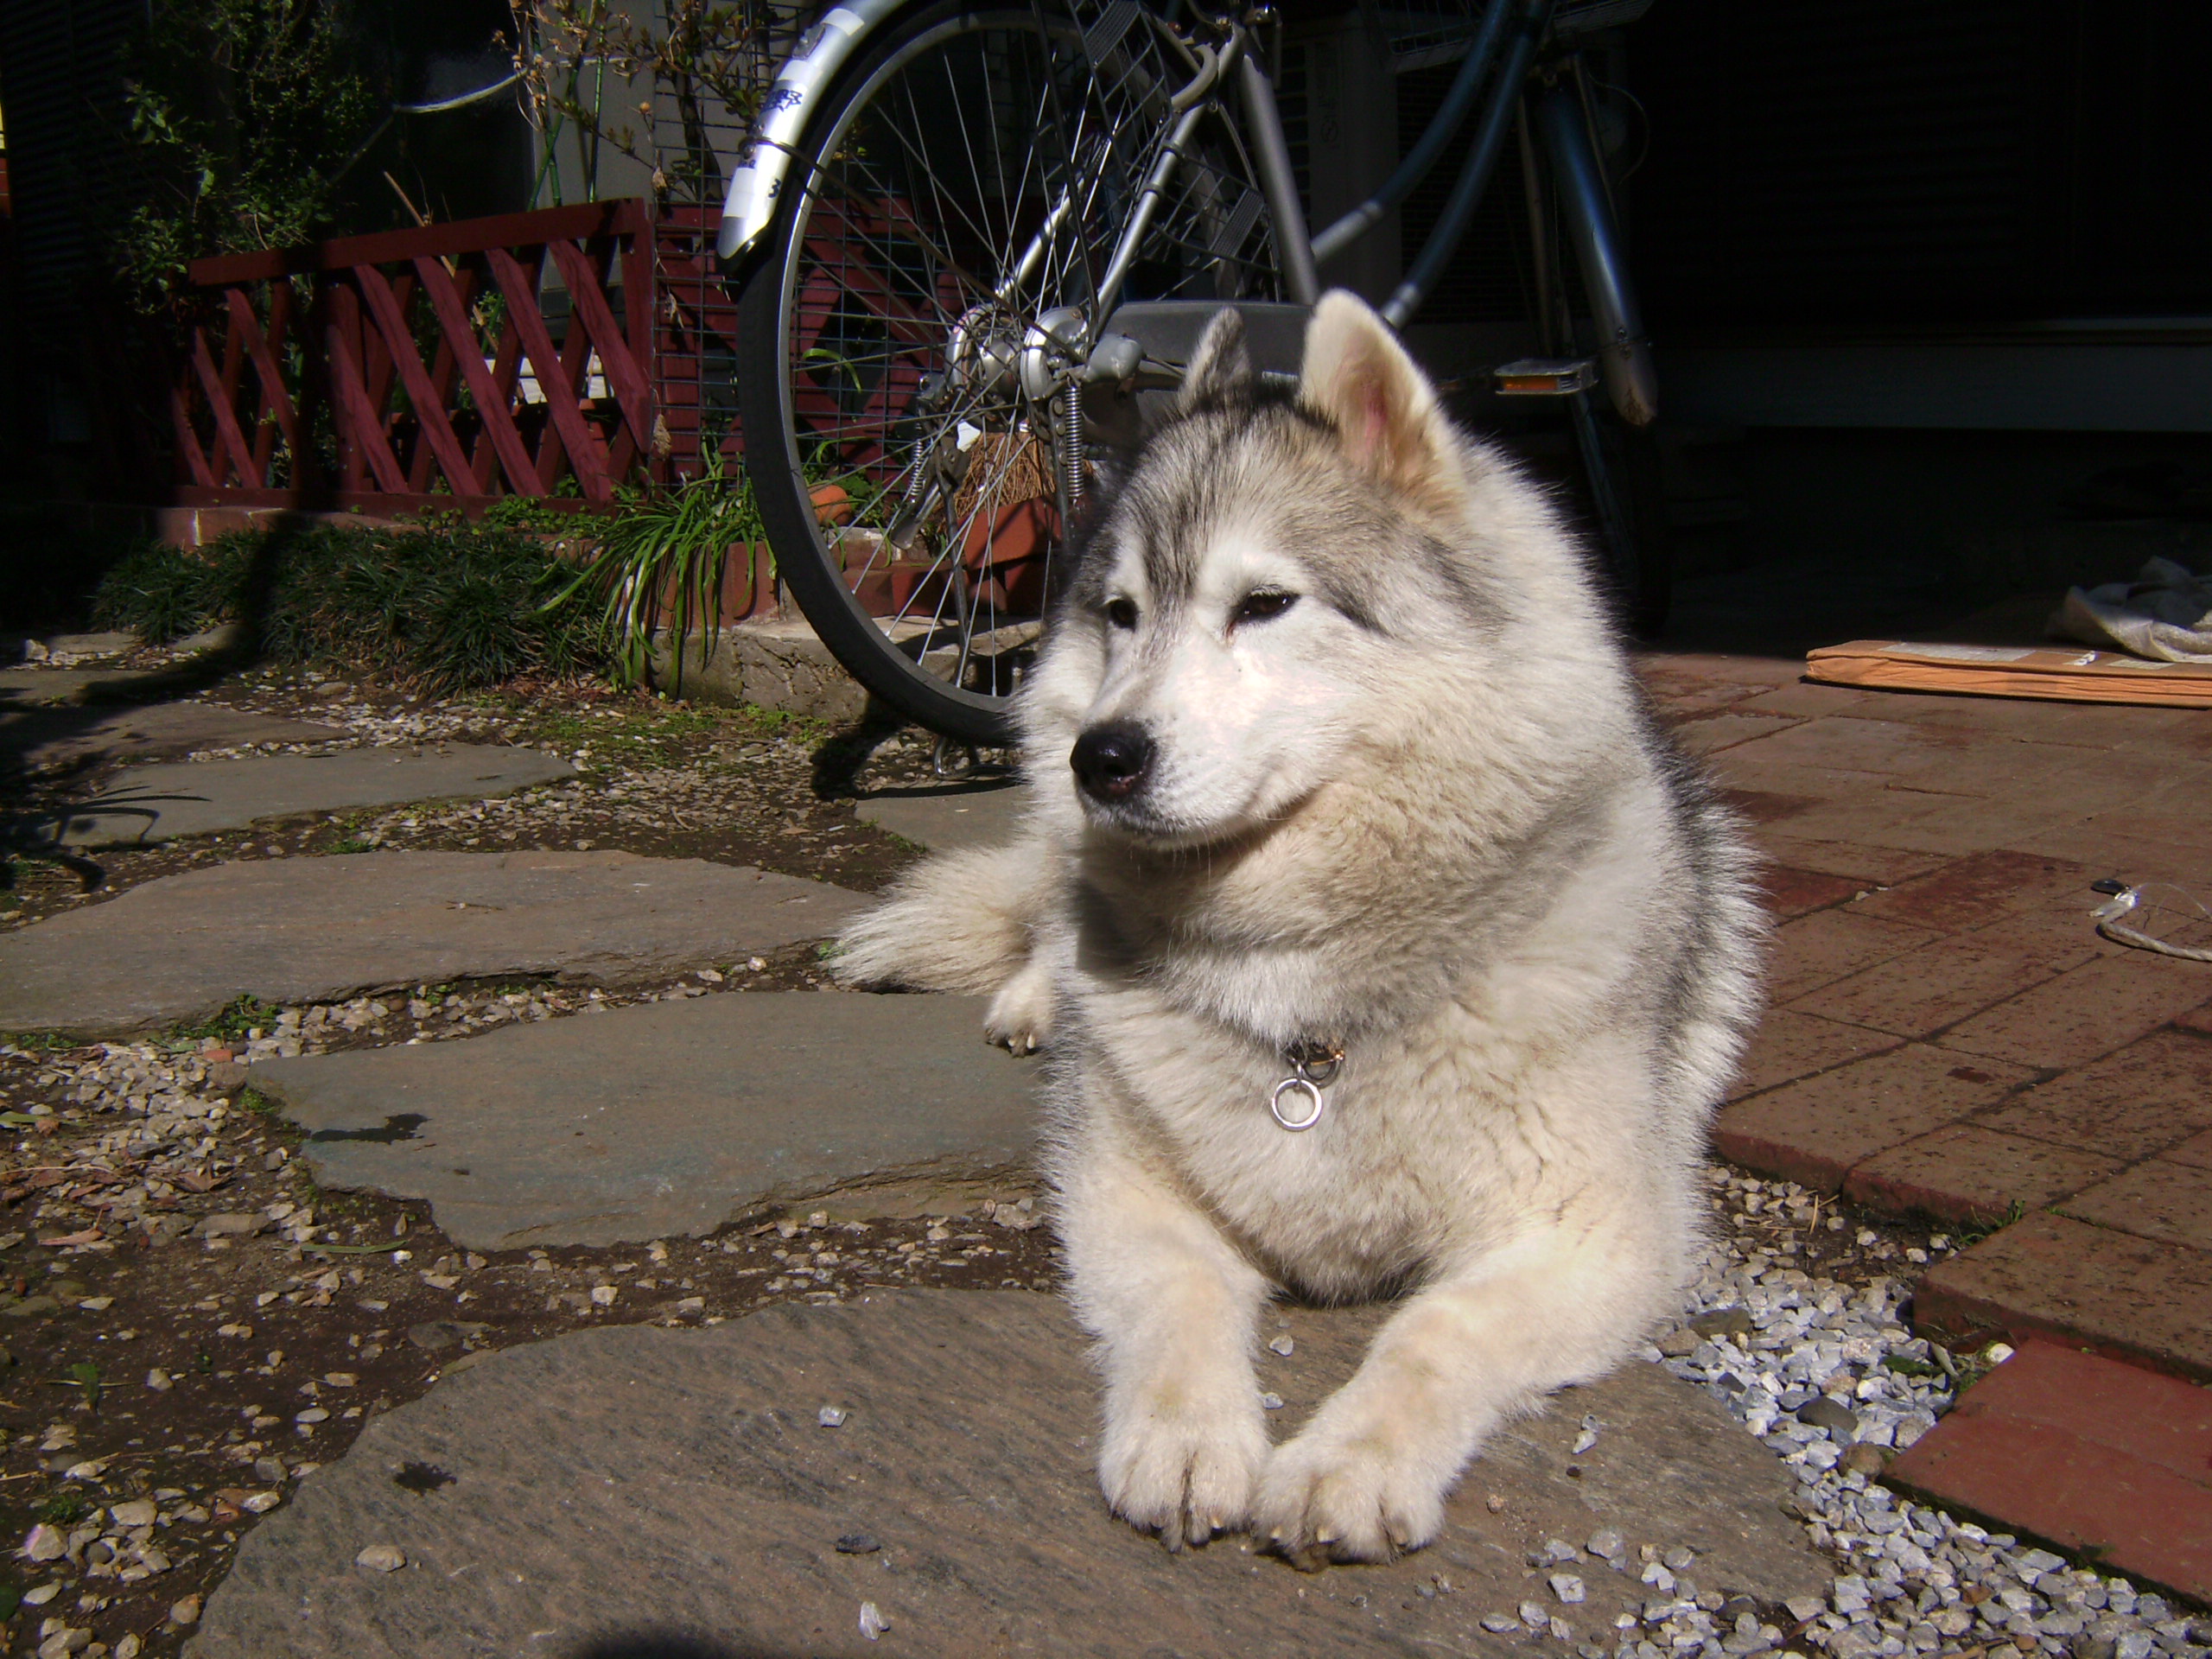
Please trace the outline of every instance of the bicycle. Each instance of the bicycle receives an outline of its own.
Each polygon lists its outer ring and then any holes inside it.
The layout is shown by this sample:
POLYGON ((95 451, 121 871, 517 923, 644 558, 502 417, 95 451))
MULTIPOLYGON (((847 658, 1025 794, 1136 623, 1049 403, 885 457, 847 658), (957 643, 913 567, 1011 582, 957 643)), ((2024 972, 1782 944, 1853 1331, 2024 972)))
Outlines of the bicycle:
POLYGON ((1631 621, 1649 632, 1664 613, 1665 583, 1648 444, 1656 383, 1626 269, 1578 41, 1642 15, 1650 0, 1494 0, 1458 19, 1465 56, 1430 128, 1370 198, 1315 236, 1307 232, 1262 37, 1281 38, 1268 10, 1182 16, 1179 0, 849 0, 803 34, 768 96, 729 187, 717 252, 739 295, 738 393, 750 475, 782 580, 824 644, 863 686, 893 709, 959 744, 1000 745, 1010 740, 1009 707, 1068 569, 1067 536, 1091 493, 1094 453, 1132 441, 1147 398, 1173 388, 1205 321, 1224 303, 1240 308, 1262 372, 1293 375, 1320 262, 1367 232, 1438 163, 1471 111, 1471 138, 1443 215, 1382 313, 1402 327, 1452 256, 1516 119, 1522 128, 1535 246, 1550 246, 1554 198, 1595 322, 1594 349, 1577 353, 1563 261, 1541 273, 1539 325, 1546 354, 1497 368, 1501 394, 1563 398, 1572 418, 1608 564, 1631 621))

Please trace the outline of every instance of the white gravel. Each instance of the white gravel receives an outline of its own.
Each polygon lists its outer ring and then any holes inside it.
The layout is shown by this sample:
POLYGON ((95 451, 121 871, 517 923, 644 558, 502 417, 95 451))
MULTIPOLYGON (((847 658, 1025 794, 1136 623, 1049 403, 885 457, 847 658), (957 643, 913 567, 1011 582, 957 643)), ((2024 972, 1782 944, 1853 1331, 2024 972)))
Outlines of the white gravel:
MULTIPOLYGON (((1728 1232, 1712 1249, 1682 1325, 1661 1334, 1644 1357, 1707 1389, 1799 1474, 1797 1503, 1815 1546, 1836 1560, 1837 1576, 1827 1597, 1792 1601, 1786 1626, 1740 1610, 1728 1621, 1717 1592, 1695 1592, 1690 1554, 1644 1546, 1642 1578, 1654 1591, 1640 1618, 1623 1614, 1608 1641, 1580 1643, 1584 1659, 1718 1659, 1782 1651, 1870 1659, 1982 1649, 2077 1656, 2079 1659, 2206 1659, 2212 1618, 2191 1615, 2123 1579, 2070 1567, 2061 1557, 1900 1497, 1844 1467, 1853 1445, 1890 1452, 1910 1446, 1951 1406, 1957 1382, 2010 1354, 2001 1346, 1981 1356, 1953 1356, 1909 1333, 1897 1312, 1910 1287, 1879 1277, 1862 1288, 1815 1277, 1728 1232), (1728 1310, 1747 1314, 1748 1330, 1726 1331, 1728 1310)), ((1814 1195, 1783 1181, 1761 1181, 1716 1168, 1709 1176, 1723 1213, 1778 1210, 1825 1225, 1814 1195)), ((1590 1541, 1592 1557, 1618 1556, 1621 1540, 1604 1535, 1590 1541)), ((1581 1552, 1553 1547, 1556 1564, 1581 1552)))

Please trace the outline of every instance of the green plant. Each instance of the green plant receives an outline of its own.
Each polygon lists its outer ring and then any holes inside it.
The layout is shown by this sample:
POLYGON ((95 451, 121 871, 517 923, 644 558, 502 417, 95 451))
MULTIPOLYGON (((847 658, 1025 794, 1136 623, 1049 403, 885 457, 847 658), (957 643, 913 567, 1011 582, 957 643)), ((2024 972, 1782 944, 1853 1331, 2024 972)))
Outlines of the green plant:
POLYGON ((1961 1249, 1975 1244, 2024 1218, 2027 1212, 2025 1203, 2015 1198, 2002 1213, 1993 1217, 1973 1219, 1954 1229, 1954 1236, 1961 1249))
POLYGON ((100 1404, 102 1389, 101 1374, 97 1365, 88 1360, 70 1364, 64 1377, 52 1379, 57 1385, 73 1387, 80 1390, 85 1403, 88 1408, 96 1411, 100 1404))
POLYGON ((128 553, 105 574, 93 596, 92 618, 97 626, 130 629, 149 645, 162 645, 221 620, 230 608, 230 595, 245 576, 243 547, 227 538, 200 557, 168 544, 144 543, 128 553))
POLYGON ((40 1519, 55 1526, 66 1526, 83 1519, 92 1509, 92 1504, 80 1491, 63 1491, 48 1495, 35 1506, 35 1511, 40 1519))
POLYGON ((209 1018, 198 1021, 181 1021, 172 1027, 167 1035, 178 1041, 243 1039, 254 1027, 266 1029, 274 1025, 277 1010, 248 994, 238 996, 209 1018))
POLYGON ((103 582, 95 600, 104 626, 134 628, 150 639, 162 639, 221 620, 251 624, 263 652, 283 664, 335 665, 406 679, 442 694, 495 683, 529 670, 565 675, 598 667, 602 656, 595 620, 582 607, 561 603, 558 590, 573 581, 573 571, 537 538, 512 531, 441 524, 388 531, 320 525, 300 531, 236 532, 192 553, 172 547, 145 548, 118 564, 103 582))
POLYGON ((707 473, 698 480, 638 498, 601 532, 597 549, 578 574, 548 602, 560 607, 588 597, 599 609, 613 677, 619 686, 635 687, 647 677, 655 632, 664 627, 671 631, 674 688, 680 692, 684 654, 680 644, 696 629, 710 654, 719 637, 723 587, 730 549, 766 540, 749 480, 726 475, 718 454, 709 456, 707 473))
POLYGON ((391 118, 360 67, 365 60, 353 8, 346 0, 152 0, 128 59, 125 84, 128 137, 141 166, 130 210, 111 240, 118 276, 142 309, 158 311, 175 289, 189 260, 207 252, 280 246, 310 240, 331 228, 345 175, 391 118))

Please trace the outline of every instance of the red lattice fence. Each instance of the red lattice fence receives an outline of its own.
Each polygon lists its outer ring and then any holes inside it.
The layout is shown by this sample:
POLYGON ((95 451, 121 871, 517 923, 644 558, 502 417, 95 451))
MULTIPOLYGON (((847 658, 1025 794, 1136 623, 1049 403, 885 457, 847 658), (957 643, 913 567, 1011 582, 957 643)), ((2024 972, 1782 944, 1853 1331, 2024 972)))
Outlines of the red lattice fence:
POLYGON ((301 249, 218 257, 190 268, 201 312, 170 394, 180 505, 355 509, 372 513, 480 508, 504 496, 574 497, 582 504, 608 504, 622 485, 698 472, 702 427, 716 425, 715 375, 726 382, 729 306, 701 238, 711 227, 657 219, 650 203, 627 199, 342 239, 301 249), (663 296, 655 235, 669 242, 677 280, 663 296))

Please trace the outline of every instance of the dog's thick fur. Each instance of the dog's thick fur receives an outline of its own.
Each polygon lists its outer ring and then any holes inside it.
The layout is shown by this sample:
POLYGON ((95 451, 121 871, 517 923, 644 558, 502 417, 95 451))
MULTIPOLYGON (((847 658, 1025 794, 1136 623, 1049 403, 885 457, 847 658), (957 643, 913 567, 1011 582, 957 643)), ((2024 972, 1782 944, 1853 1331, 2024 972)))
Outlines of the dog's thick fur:
POLYGON ((1039 806, 1017 846, 932 859, 846 937, 845 977, 991 995, 988 1033, 1017 1048, 1048 1042, 1057 1213, 1079 1316, 1097 1338, 1106 1390, 1101 1483, 1116 1512, 1176 1541, 1248 1526, 1296 1557, 1374 1560, 1434 1537, 1446 1491, 1488 1433, 1554 1388, 1605 1372, 1676 1300, 1700 1239, 1701 1137, 1753 1016, 1761 925, 1736 829, 1652 725, 1582 559, 1547 494, 1446 421, 1429 385, 1370 310, 1334 293, 1314 313, 1295 398, 1258 385, 1228 313, 1209 330, 1179 404, 1099 511, 1078 574, 1020 704, 1039 806), (1405 1292, 1357 1373, 1293 1440, 1273 1446, 1250 1363, 1261 1306, 1279 1290, 1332 1301, 1405 1292), (1318 1128, 1289 1134, 1268 1109, 1291 1044, 1340 1041, 1345 1056, 1318 1128), (1067 764, 1079 734, 1108 725, 1149 737, 1153 761, 1125 798, 1090 799, 1067 764))

